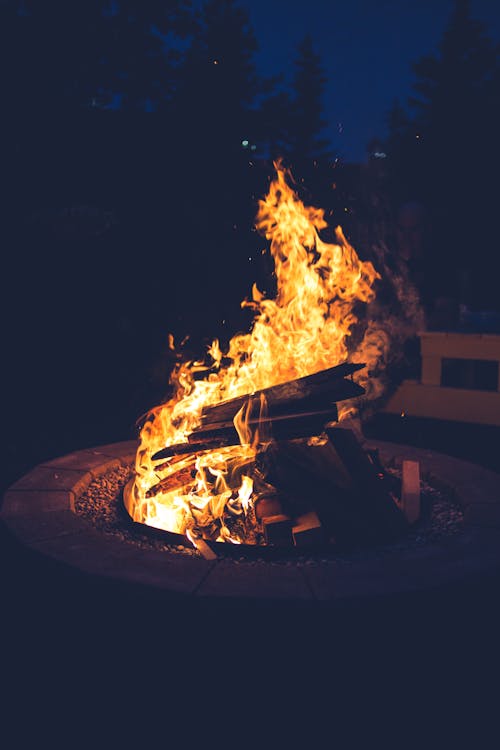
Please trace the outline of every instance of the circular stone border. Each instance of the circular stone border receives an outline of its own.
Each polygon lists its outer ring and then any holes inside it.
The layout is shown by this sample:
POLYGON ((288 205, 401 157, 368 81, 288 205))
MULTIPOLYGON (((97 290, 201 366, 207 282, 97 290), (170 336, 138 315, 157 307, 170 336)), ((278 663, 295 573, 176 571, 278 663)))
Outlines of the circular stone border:
POLYGON ((474 464, 431 451, 386 442, 369 440, 369 447, 378 448, 383 462, 399 464, 404 459, 419 461, 422 476, 435 486, 450 490, 464 512, 465 532, 427 545, 394 551, 387 557, 366 560, 314 562, 306 565, 274 564, 262 561, 247 563, 226 559, 208 560, 172 552, 142 549, 131 543, 98 531, 85 519, 75 513, 75 501, 95 478, 115 468, 132 465, 138 444, 134 441, 122 442, 75 452, 38 465, 7 489, 0 512, 0 518, 17 540, 28 548, 87 574, 161 589, 166 593, 205 598, 315 602, 327 602, 425 590, 464 581, 500 568, 500 475, 474 464))

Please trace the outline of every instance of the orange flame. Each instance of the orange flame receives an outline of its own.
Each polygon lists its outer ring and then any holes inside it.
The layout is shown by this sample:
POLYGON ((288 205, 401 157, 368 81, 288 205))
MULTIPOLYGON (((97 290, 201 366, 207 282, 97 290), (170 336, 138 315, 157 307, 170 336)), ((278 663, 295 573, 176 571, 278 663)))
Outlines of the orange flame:
MULTIPOLYGON (((370 262, 362 262, 346 239, 340 227, 335 228, 335 242, 330 244, 320 238, 319 231, 327 228, 323 209, 305 206, 287 183, 285 170, 277 163, 277 175, 264 199, 260 201, 255 227, 270 241, 277 284, 276 299, 268 299, 253 285, 252 300, 241 303, 255 310, 254 320, 249 333, 232 337, 227 352, 222 352, 218 341, 214 341, 208 351, 213 363, 209 369, 203 362, 185 362, 177 365, 170 379, 174 387, 173 399, 152 410, 141 432, 136 461, 136 477, 133 492, 133 520, 184 534, 190 528, 202 529, 212 538, 239 542, 241 535, 228 528, 229 519, 247 514, 255 498, 250 468, 260 436, 250 434, 243 410, 234 420, 242 445, 197 455, 196 478, 188 487, 161 492, 152 497, 145 496, 149 489, 178 468, 179 463, 167 462, 158 475, 151 456, 164 447, 187 440, 187 436, 199 423, 203 407, 323 370, 345 361, 349 353, 349 338, 356 321, 355 304, 368 303, 374 298, 373 283, 379 276, 370 262), (195 381, 193 373, 206 369, 205 379, 195 381), (223 356, 230 364, 222 366, 223 356)), ((377 358, 383 345, 369 330, 361 348, 354 352, 353 361, 377 358)))

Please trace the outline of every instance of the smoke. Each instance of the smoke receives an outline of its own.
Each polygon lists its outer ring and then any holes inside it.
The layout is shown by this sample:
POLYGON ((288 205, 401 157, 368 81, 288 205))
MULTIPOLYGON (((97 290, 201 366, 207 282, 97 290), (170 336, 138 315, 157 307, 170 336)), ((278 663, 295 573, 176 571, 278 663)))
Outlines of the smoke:
POLYGON ((362 418, 367 418, 382 407, 405 377, 418 377, 419 367, 419 341, 417 334, 426 328, 425 316, 418 289, 411 279, 407 263, 391 253, 384 242, 372 246, 373 263, 382 278, 376 282, 376 298, 365 307, 365 315, 360 317, 360 323, 352 338, 349 361, 364 362, 368 366, 358 374, 357 381, 366 390, 366 394, 355 402, 347 404, 343 414, 357 410, 362 418))

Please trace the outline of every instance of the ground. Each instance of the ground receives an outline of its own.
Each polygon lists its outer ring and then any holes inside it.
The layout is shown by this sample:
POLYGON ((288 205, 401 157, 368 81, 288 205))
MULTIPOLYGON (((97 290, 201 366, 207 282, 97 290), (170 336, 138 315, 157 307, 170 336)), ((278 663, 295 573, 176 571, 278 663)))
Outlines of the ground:
MULTIPOLYGON (((251 604, 185 600, 139 587, 95 580, 19 547, 16 541, 1 527, 3 664, 4 680, 14 704, 31 714, 31 705, 57 711, 69 701, 80 722, 117 695, 122 714, 116 718, 121 726, 143 701, 153 682, 161 687, 148 696, 150 712, 156 704, 167 715, 180 696, 202 696, 202 702, 216 702, 222 718, 229 711, 242 713, 243 693, 251 692, 255 721, 277 708, 283 699, 326 701, 340 685, 352 705, 364 703, 368 690, 370 706, 380 702, 389 713, 413 706, 413 722, 421 710, 415 699, 443 709, 445 696, 471 704, 474 696, 482 701, 492 677, 496 679, 499 654, 500 613, 498 608, 500 570, 468 583, 420 593, 377 598, 336 607, 281 603, 251 604), (91 708, 82 708, 90 697, 91 708)), ((499 470, 495 464, 499 431, 460 425, 417 424, 413 425, 413 442, 442 452, 447 445, 451 452, 499 470)), ((378 423, 369 428, 379 437, 394 441, 401 424, 378 423)), ((405 423, 401 442, 412 443, 411 423, 405 423)))

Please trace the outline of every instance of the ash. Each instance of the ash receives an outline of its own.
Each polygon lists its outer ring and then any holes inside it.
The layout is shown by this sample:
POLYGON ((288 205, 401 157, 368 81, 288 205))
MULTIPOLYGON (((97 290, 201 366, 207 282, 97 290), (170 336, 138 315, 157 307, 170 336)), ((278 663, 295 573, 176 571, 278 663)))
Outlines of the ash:
MULTIPOLYGON (((442 488, 435 488, 427 479, 421 483, 422 512, 420 520, 397 542, 339 552, 335 548, 299 554, 293 549, 287 554, 285 549, 282 556, 274 557, 272 561, 253 556, 234 559, 234 546, 230 544, 231 558, 235 564, 253 564, 264 561, 272 565, 312 565, 334 560, 345 565, 363 560, 386 558, 408 549, 437 543, 464 532, 464 522, 462 510, 451 494, 442 488)), ((134 473, 133 466, 114 469, 93 481, 76 501, 75 511, 101 532, 144 549, 150 549, 194 557, 200 557, 199 552, 192 547, 167 543, 151 536, 147 530, 143 534, 129 517, 122 503, 122 490, 134 473)), ((389 472, 398 476, 398 471, 393 469, 389 472)))

